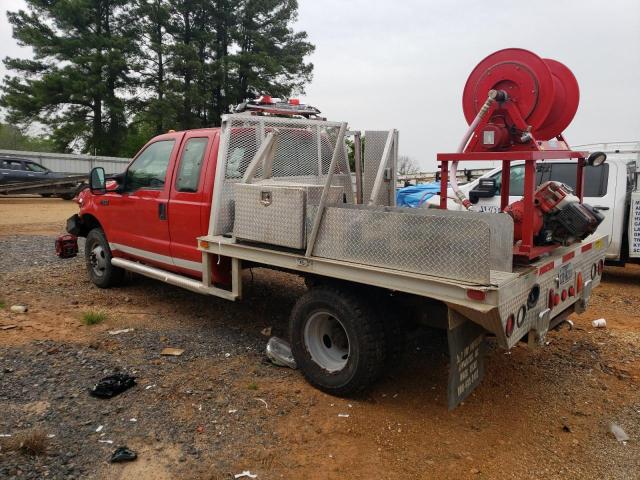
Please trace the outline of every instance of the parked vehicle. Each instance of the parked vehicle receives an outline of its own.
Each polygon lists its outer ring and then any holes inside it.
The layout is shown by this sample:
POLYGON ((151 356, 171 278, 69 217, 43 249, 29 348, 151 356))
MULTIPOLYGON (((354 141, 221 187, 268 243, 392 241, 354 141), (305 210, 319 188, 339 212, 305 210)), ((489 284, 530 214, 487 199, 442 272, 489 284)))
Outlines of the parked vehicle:
MULTIPOLYGON (((637 222, 636 208, 632 202, 632 195, 640 195, 640 142, 616 143, 582 145, 578 147, 590 151, 601 151, 607 154, 607 161, 599 166, 586 166, 584 182, 585 186, 584 201, 592 206, 604 216, 604 220, 600 225, 595 235, 608 235, 609 241, 606 256, 607 263, 614 265, 623 265, 628 262, 640 264, 640 238, 634 236, 634 231, 640 236, 640 226, 634 226, 634 217, 637 222)), ((483 212, 497 213, 500 209, 501 168, 495 168, 479 178, 460 187, 474 204, 474 208, 483 212), (486 180, 491 180, 494 186, 490 195, 486 193, 486 180)), ((576 172, 576 163, 568 160, 548 160, 537 165, 536 186, 548 181, 559 181, 575 190, 576 172)), ((509 204, 513 203, 522 197, 524 186, 524 164, 522 162, 511 165, 509 204)), ((435 195, 425 202, 426 207, 439 207, 439 195, 435 195)), ((450 209, 463 210, 462 205, 451 203, 450 209)), ((448 197, 454 198, 453 192, 449 188, 448 197)))
MULTIPOLYGON (((398 313, 446 330, 450 354, 449 407, 454 408, 478 385, 484 374, 485 339, 490 335, 498 347, 508 349, 524 339, 531 345, 544 346, 547 333, 565 323, 572 312, 586 310, 592 290, 601 282, 607 235, 586 236, 594 232, 602 217, 557 182, 548 182, 542 196, 531 187, 523 193, 526 207, 522 214, 460 212, 447 210, 395 208, 395 186, 398 149, 398 131, 367 131, 362 169, 360 163, 360 133, 355 132, 356 169, 355 186, 349 167, 345 138, 347 123, 326 121, 295 101, 283 109, 267 97, 248 112, 224 116, 220 128, 165 133, 149 141, 122 174, 108 179, 103 168, 92 169, 89 188, 78 194, 79 213, 68 219, 67 232, 84 237, 87 272, 94 285, 104 289, 119 284, 128 270, 197 292, 235 301, 242 297, 242 268, 255 267, 282 270, 304 277, 309 290, 296 301, 290 316, 290 339, 294 360, 309 383, 331 394, 345 395, 365 388, 379 376, 386 364, 396 362, 403 343, 398 313), (546 233, 542 243, 533 243, 532 215, 541 222, 534 234, 546 233)), ((554 95, 553 79, 547 65, 566 67, 517 48, 495 53, 503 67, 496 79, 512 78, 516 85, 522 78, 520 62, 535 63, 544 89, 534 96, 527 87, 518 90, 540 109, 533 127, 523 128, 519 102, 513 102, 506 92, 494 90, 491 76, 478 91, 485 103, 460 144, 463 148, 470 138, 497 145, 516 145, 510 156, 534 164, 544 148, 545 158, 583 158, 584 152, 572 151, 566 142, 547 143, 572 118, 572 114, 550 124, 539 142, 533 137, 554 103, 564 98, 554 95), (519 129, 506 129, 503 122, 517 118, 519 129), (487 124, 497 111, 501 124, 487 124), (486 127, 494 134, 481 135, 486 127)), ((472 145, 471 152, 438 154, 457 162, 465 155, 488 155, 472 145)))
POLYGON ((71 188, 66 183, 62 189, 59 185, 53 186, 46 185, 52 181, 65 179, 75 175, 64 173, 54 172, 39 164, 31 160, 12 157, 0 157, 0 191, 4 193, 1 187, 5 187, 17 184, 25 186, 24 191, 13 188, 10 190, 19 193, 35 193, 40 194, 46 197, 57 196, 70 201, 75 195, 82 182, 78 180, 72 183, 71 188), (27 184, 34 184, 32 188, 27 184))

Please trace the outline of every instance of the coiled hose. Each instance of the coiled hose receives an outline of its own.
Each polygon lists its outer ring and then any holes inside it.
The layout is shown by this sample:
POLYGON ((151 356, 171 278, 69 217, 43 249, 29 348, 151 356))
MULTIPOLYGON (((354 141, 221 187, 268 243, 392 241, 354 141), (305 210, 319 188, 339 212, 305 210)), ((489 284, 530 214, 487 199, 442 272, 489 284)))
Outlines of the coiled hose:
MULTIPOLYGON (((487 99, 479 111, 463 137, 457 149, 456 153, 462 153, 473 133, 491 106, 500 95, 504 95, 504 93, 496 90, 489 90, 487 99)), ((473 206, 467 197, 460 189, 457 182, 457 171, 458 161, 454 161, 451 165, 449 177, 453 192, 460 203, 468 210, 473 210, 473 206)), ((441 187, 441 193, 443 190, 441 187)))

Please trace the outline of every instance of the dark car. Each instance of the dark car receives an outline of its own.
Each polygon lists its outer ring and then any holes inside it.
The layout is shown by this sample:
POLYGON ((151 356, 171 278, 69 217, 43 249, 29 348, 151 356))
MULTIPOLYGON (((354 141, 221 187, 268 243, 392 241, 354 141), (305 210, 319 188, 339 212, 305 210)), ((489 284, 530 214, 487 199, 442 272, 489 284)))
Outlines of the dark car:
POLYGON ((37 163, 30 160, 15 158, 0 158, 0 184, 23 182, 39 181, 51 179, 63 178, 69 176, 69 174, 53 172, 45 167, 37 163))
POLYGON ((54 180, 63 179, 69 177, 77 177, 77 175, 66 173, 54 172, 43 166, 31 160, 11 157, 0 157, 0 187, 20 183, 34 183, 34 188, 29 187, 28 190, 21 191, 15 193, 35 193, 47 197, 55 196, 65 199, 72 199, 83 184, 82 180, 73 179, 69 184, 44 185, 40 186, 36 183, 48 180, 54 180))

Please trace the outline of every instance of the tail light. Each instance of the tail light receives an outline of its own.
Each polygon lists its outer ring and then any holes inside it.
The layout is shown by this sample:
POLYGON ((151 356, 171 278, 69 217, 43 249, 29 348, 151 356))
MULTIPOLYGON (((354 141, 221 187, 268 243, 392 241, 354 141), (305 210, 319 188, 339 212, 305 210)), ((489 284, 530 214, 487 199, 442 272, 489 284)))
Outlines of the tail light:
POLYGON ((555 306, 555 293, 553 289, 550 289, 549 291, 548 304, 548 308, 551 309, 555 306))
POLYGON ((560 295, 556 293, 554 297, 554 305, 556 306, 560 303, 560 299, 561 299, 560 295))
POLYGON ((486 295, 485 291, 474 289, 468 289, 467 291, 467 295, 469 299, 482 301, 485 300, 486 295))
POLYGON ((563 289, 561 293, 561 300, 564 301, 567 299, 567 290, 563 289))
POLYGON ((505 328, 505 334, 508 339, 512 334, 514 329, 515 322, 515 318, 513 314, 511 314, 507 319, 506 325, 505 328))
POLYGON ((300 100, 298 99, 289 99, 288 103, 291 105, 300 105, 300 100))
POLYGON ((575 289, 572 285, 570 288, 569 286, 568 292, 569 296, 573 297, 574 295, 575 297, 575 289))

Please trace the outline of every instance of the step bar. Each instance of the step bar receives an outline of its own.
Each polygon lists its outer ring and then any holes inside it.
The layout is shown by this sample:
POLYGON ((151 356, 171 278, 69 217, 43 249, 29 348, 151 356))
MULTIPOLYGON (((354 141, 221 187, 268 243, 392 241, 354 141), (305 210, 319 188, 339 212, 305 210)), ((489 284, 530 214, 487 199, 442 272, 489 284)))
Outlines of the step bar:
MULTIPOLYGON (((204 283, 195 279, 184 276, 146 265, 133 261, 117 257, 113 257, 110 263, 114 266, 158 280, 176 286, 198 293, 203 294, 216 296, 227 300, 234 301, 240 298, 240 291, 239 282, 235 281, 239 275, 234 275, 233 288, 231 291, 216 287, 212 285, 208 286, 204 283)), ((239 266, 234 265, 234 273, 239 272, 239 266)), ((234 259, 238 264, 239 261, 234 259)))

